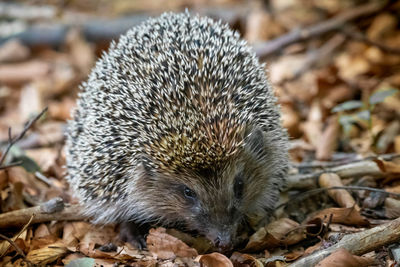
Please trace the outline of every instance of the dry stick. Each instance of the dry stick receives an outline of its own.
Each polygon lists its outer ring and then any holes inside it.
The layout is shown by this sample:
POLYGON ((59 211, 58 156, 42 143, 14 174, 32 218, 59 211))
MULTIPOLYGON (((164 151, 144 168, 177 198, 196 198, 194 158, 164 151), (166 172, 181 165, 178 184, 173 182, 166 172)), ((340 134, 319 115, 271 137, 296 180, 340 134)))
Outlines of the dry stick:
POLYGON ((359 191, 364 190, 374 192, 382 193, 395 198, 400 199, 400 194, 396 193, 389 192, 382 189, 375 188, 362 186, 335 186, 331 187, 323 188, 318 188, 299 193, 290 198, 288 201, 281 204, 274 209, 278 209, 287 205, 295 200, 298 201, 302 200, 316 194, 318 194, 322 192, 333 190, 340 190, 359 191))
POLYGON ((24 225, 29 221, 33 215, 32 223, 38 223, 52 221, 83 220, 88 219, 88 217, 80 214, 81 207, 78 205, 72 205, 68 207, 64 207, 64 204, 61 198, 57 198, 46 202, 39 206, 23 209, 18 210, 0 214, 0 228, 14 227, 24 225))
POLYGON ((19 162, 15 162, 7 165, 0 166, 0 170, 6 169, 17 166, 19 166, 23 163, 21 161, 17 161, 19 162))
POLYGON ((364 231, 344 236, 339 242, 332 246, 326 249, 318 251, 295 262, 289 266, 293 267, 308 266, 313 266, 331 254, 335 251, 340 248, 344 248, 352 254, 357 255, 362 255, 366 253, 390 244, 399 240, 400 238, 400 217, 386 224, 381 225, 364 231))
POLYGON ((386 7, 387 1, 378 1, 359 6, 354 8, 346 11, 332 18, 327 20, 303 29, 297 29, 290 32, 289 33, 270 41, 259 44, 254 46, 254 49, 258 57, 264 57, 269 55, 280 50, 284 47, 297 42, 306 40, 319 35, 338 29, 348 22, 357 19, 357 18, 375 13, 381 10, 386 7))
POLYGON ((292 163, 293 168, 321 168, 336 167, 342 165, 363 161, 370 160, 382 159, 388 161, 395 159, 400 157, 400 153, 390 153, 388 154, 381 154, 377 156, 371 156, 360 158, 353 158, 342 160, 333 161, 329 162, 323 161, 301 162, 302 163, 292 163))
POLYGON ((17 142, 23 138, 26 133, 32 126, 48 109, 48 107, 47 107, 44 109, 36 116, 26 124, 23 130, 19 135, 14 138, 11 137, 11 129, 10 127, 8 132, 9 134, 9 142, 7 147, 5 151, 0 159, 0 166, 3 164, 6 157, 11 147, 17 142))
MULTIPOLYGON (((19 237, 28 227, 31 223, 33 219, 34 216, 31 216, 30 220, 29 220, 16 236, 12 238, 9 238, 3 235, 0 236, 2 238, 8 241, 10 246, 12 245, 17 251, 24 259, 29 264, 31 264, 29 260, 26 259, 26 255, 23 252, 19 247, 14 241, 19 238, 19 237), (20 253, 21 252, 23 253, 20 253)), ((0 258, 2 258, 6 253, 9 248, 10 247, 7 247, 2 255, 0 255, 0 258)))
POLYGON ((31 267, 32 266, 30 262, 26 260, 26 256, 25 254, 13 240, 2 234, 0 234, 0 238, 1 238, 5 240, 11 245, 14 247, 18 254, 22 256, 24 260, 28 262, 28 265, 29 263, 31 267))
POLYGON ((318 183, 317 182, 318 177, 323 173, 328 172, 335 173, 342 178, 358 177, 368 175, 375 177, 382 177, 384 174, 375 162, 370 160, 362 160, 364 161, 355 162, 327 169, 317 172, 309 174, 302 174, 290 175, 288 178, 288 182, 286 190, 293 189, 309 189, 316 188, 318 183))

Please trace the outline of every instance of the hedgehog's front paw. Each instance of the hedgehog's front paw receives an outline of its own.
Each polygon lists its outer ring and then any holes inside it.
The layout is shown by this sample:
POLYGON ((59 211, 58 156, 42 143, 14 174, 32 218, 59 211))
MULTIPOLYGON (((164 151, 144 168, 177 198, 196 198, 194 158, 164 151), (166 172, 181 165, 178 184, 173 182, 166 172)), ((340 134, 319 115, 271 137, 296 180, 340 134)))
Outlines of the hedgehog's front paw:
POLYGON ((150 225, 146 224, 138 224, 134 222, 125 222, 120 224, 120 238, 123 242, 127 242, 131 244, 141 250, 147 247, 146 244, 146 235, 147 235, 150 228, 150 225))

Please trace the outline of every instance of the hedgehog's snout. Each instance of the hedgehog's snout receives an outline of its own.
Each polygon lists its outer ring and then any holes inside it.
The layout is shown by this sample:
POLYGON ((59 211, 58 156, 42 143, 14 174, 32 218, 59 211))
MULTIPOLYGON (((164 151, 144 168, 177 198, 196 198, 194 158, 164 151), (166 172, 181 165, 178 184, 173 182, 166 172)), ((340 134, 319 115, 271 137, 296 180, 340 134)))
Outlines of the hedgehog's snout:
POLYGON ((218 251, 223 252, 227 252, 233 249, 233 243, 235 236, 234 232, 233 234, 229 229, 225 229, 221 230, 210 230, 206 235, 206 236, 213 244, 217 249, 218 251))

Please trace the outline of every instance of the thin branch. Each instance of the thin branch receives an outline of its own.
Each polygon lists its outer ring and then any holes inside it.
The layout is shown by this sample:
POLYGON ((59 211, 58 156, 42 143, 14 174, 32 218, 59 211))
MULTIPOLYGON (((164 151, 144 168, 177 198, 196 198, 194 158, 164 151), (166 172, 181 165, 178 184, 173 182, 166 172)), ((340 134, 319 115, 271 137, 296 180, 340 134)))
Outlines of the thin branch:
POLYGON ((11 168, 12 167, 19 166, 23 163, 20 161, 19 161, 6 165, 0 166, 0 170, 11 168))
POLYGON ((0 229, 15 226, 25 225, 29 221, 33 215, 32 223, 38 223, 52 221, 62 221, 81 220, 85 220, 90 218, 80 213, 81 207, 78 205, 72 205, 68 207, 64 207, 63 201, 58 198, 56 198, 43 203, 42 205, 29 208, 21 209, 1 214, 0 215, 0 229))
POLYGON ((344 236, 339 242, 329 248, 314 252, 314 253, 298 260, 291 265, 292 267, 309 266, 314 266, 323 259, 330 255, 335 251, 340 248, 344 248, 352 254, 358 255, 362 255, 366 253, 398 241, 400 237, 400 217, 388 223, 360 232, 344 236))
MULTIPOLYGON (((19 238, 19 237, 28 227, 31 223, 34 217, 33 214, 30 219, 20 231, 16 236, 11 239, 10 240, 14 242, 15 240, 19 238)), ((0 258, 1 258, 5 255, 6 251, 10 248, 8 246, 7 250, 6 248, 4 252, 1 256, 0 254, 0 258)), ((21 255, 24 257, 25 259, 25 255, 21 255)), ((10 245, 13 245, 11 242, 10 245)), ((16 246, 19 248, 17 245, 16 246)), ((18 250, 17 247, 16 249, 18 250)))
POLYGON ((254 46, 254 50, 259 57, 264 57, 276 52, 289 45, 297 42, 306 40, 326 33, 340 28, 346 23, 354 20, 358 18, 372 14, 378 12, 387 6, 388 1, 378 1, 370 3, 364 5, 355 7, 340 14, 332 18, 314 25, 301 29, 297 29, 290 32, 284 35, 273 40, 262 43, 254 46))
POLYGON ((382 193, 396 198, 400 198, 400 194, 396 193, 388 192, 383 189, 379 189, 375 188, 360 186, 332 186, 334 187, 320 188, 314 189, 299 193, 295 195, 289 200, 287 202, 283 203, 276 207, 276 209, 286 206, 291 202, 295 200, 297 200, 298 201, 323 192, 333 190, 338 190, 342 189, 352 191, 359 191, 363 190, 382 193))
POLYGON ((48 109, 48 107, 44 108, 39 114, 32 119, 25 125, 23 130, 19 135, 14 138, 11 137, 11 128, 9 128, 9 141, 8 145, 6 149, 2 155, 0 159, 0 167, 4 162, 6 157, 9 151, 14 144, 23 138, 26 133, 33 125, 48 109))
POLYGON ((1 238, 7 241, 10 245, 14 247, 18 254, 22 256, 25 260, 26 259, 26 255, 25 254, 12 239, 0 233, 0 238, 1 238))

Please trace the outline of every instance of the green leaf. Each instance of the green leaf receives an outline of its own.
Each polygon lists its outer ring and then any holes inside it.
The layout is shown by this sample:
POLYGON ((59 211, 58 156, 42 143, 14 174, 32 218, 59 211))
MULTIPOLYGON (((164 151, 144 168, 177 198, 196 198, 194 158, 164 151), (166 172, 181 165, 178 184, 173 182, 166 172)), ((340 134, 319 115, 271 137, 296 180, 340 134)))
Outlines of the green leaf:
POLYGON ((356 115, 358 118, 362 120, 369 121, 370 119, 371 114, 369 110, 363 110, 359 112, 356 115))
POLYGON ((391 96, 399 91, 400 90, 396 89, 392 88, 392 89, 381 90, 377 91, 373 94, 370 96, 369 101, 370 105, 374 105, 380 103, 382 103, 385 99, 387 97, 391 96))
POLYGON ((361 108, 363 105, 362 101, 356 100, 350 100, 352 101, 347 101, 342 103, 338 105, 333 108, 332 112, 337 112, 341 111, 350 110, 358 108, 361 108))
POLYGON ((13 158, 13 162, 21 162, 21 166, 27 171, 31 173, 33 173, 37 171, 40 171, 40 168, 38 164, 32 159, 25 155, 20 155, 22 156, 14 157, 13 158))
POLYGON ((81 258, 70 261, 66 266, 67 267, 93 267, 95 264, 95 259, 86 257, 85 258, 81 258))
POLYGON ((339 117, 339 121, 340 125, 344 126, 346 125, 350 125, 358 121, 356 116, 352 115, 343 115, 339 117))

